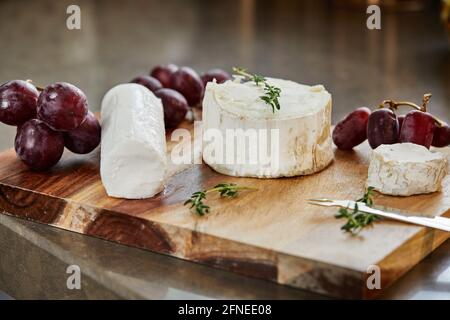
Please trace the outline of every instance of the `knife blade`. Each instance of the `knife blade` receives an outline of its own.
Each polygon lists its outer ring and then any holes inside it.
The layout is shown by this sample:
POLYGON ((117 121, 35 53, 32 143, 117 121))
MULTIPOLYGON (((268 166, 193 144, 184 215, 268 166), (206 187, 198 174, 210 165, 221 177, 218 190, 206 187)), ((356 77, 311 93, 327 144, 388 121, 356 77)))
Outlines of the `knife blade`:
POLYGON ((342 200, 320 199, 309 199, 309 203, 316 205, 327 206, 334 206, 353 209, 357 205, 359 211, 367 213, 375 214, 375 215, 387 218, 404 222, 428 227, 445 231, 450 232, 450 219, 448 218, 437 216, 433 217, 429 217, 414 215, 406 215, 399 213, 388 211, 383 210, 372 207, 367 206, 364 202, 357 202, 349 200, 342 200))

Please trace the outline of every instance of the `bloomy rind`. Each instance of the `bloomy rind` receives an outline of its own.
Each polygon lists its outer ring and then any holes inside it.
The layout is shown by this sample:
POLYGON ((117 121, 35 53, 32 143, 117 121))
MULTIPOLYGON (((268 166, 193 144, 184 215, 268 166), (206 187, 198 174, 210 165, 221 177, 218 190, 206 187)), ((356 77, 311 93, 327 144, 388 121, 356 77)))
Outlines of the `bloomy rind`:
MULTIPOLYGON (((393 159, 386 159, 382 151, 389 146, 383 145, 373 151, 368 171, 368 178, 366 186, 371 186, 383 194, 397 196, 408 196, 435 192, 441 190, 441 183, 447 172, 447 160, 444 155, 436 152, 437 157, 421 161, 417 159, 411 159, 411 161, 397 161, 393 159)), ((408 144, 412 148, 424 147, 412 144, 408 144)), ((396 148, 396 145, 390 145, 389 148, 396 148)))
MULTIPOLYGON (((280 150, 279 165, 278 170, 253 164, 232 164, 216 163, 209 153, 203 152, 203 160, 217 172, 232 176, 266 178, 288 177, 312 174, 324 169, 332 162, 334 155, 332 150, 331 127, 331 116, 332 104, 330 96, 327 103, 314 112, 301 116, 280 118, 254 119, 243 116, 238 116, 223 109, 215 98, 214 91, 215 83, 208 83, 203 105, 203 130, 219 129, 224 137, 226 129, 279 129, 280 150)), ((204 150, 208 143, 204 141, 204 150)))
POLYGON ((131 83, 127 84, 121 84, 109 90, 105 95, 102 102, 102 131, 100 172, 103 184, 108 195, 114 197, 132 199, 141 199, 151 197, 163 190, 167 165, 166 152, 166 145, 162 103, 151 91, 138 84, 131 83))

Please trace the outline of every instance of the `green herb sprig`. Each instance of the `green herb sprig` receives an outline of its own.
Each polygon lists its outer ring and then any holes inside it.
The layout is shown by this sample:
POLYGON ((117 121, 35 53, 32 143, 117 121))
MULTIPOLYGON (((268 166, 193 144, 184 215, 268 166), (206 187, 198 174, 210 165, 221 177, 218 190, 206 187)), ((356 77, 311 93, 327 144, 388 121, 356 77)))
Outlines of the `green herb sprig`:
MULTIPOLYGON (((340 219, 342 218, 347 220, 345 224, 341 226, 341 229, 352 234, 353 235, 357 235, 361 230, 370 225, 374 222, 380 219, 380 217, 376 215, 359 211, 358 205, 356 202, 353 209, 347 208, 341 208, 335 216, 335 218, 340 219)), ((368 187, 364 194, 362 198, 355 201, 364 203, 369 207, 373 205, 373 201, 372 197, 374 188, 372 187, 368 187)))
POLYGON ((204 203, 207 194, 215 192, 219 193, 221 197, 235 198, 241 190, 257 190, 257 188, 244 186, 239 186, 233 183, 220 183, 210 189, 201 191, 194 192, 189 199, 184 202, 184 205, 190 205, 190 209, 200 216, 204 216, 206 214, 210 212, 210 207, 204 203))
POLYGON ((234 67, 233 70, 236 74, 243 76, 246 80, 254 81, 257 86, 263 83, 264 87, 265 95, 259 97, 264 101, 264 102, 272 107, 273 114, 276 110, 280 110, 280 106, 279 99, 281 93, 281 89, 273 85, 269 85, 266 78, 260 75, 248 73, 246 69, 234 67))

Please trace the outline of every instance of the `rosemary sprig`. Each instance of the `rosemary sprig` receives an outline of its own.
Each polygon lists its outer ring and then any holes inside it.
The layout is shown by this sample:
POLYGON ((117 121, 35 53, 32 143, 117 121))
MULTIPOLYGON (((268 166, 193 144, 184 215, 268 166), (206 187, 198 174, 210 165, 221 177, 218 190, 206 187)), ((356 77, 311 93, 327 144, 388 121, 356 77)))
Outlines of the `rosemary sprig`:
POLYGON ((276 110, 280 110, 280 105, 279 100, 281 89, 273 85, 269 85, 265 77, 257 74, 252 74, 248 73, 246 69, 234 67, 233 70, 236 74, 243 76, 246 80, 254 81, 257 86, 264 84, 265 95, 261 96, 260 97, 264 102, 272 107, 273 114, 276 110))
POLYGON ((210 193, 217 192, 219 193, 221 197, 235 198, 241 190, 257 190, 256 188, 243 186, 239 186, 233 183, 220 183, 215 186, 211 189, 200 191, 194 192, 189 199, 184 202, 184 206, 190 204, 190 209, 193 209, 194 212, 203 217, 205 214, 210 212, 210 207, 204 204, 204 200, 206 199, 206 195, 210 193))
MULTIPOLYGON (((342 218, 347 219, 346 224, 342 225, 341 229, 352 234, 352 235, 356 235, 364 228, 370 225, 375 221, 380 219, 380 217, 376 215, 359 211, 358 205, 356 202, 353 209, 347 208, 341 208, 335 216, 338 220, 342 218)), ((374 188, 372 187, 368 187, 362 198, 355 201, 364 203, 369 207, 373 205, 373 201, 372 196, 374 188)))

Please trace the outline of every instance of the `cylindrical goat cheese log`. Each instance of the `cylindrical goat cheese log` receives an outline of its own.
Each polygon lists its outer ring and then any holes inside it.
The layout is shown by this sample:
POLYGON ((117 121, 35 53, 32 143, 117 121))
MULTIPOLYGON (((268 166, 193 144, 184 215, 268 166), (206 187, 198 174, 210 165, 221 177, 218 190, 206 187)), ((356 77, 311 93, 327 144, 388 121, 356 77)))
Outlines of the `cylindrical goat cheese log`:
POLYGON ((100 169, 102 181, 108 195, 114 197, 132 199, 139 199, 151 197, 163 190, 167 165, 166 160, 166 147, 165 132, 162 103, 152 92, 143 86, 131 83, 118 85, 109 90, 103 98, 101 107, 102 129, 101 152, 101 162, 100 169))
POLYGON ((253 81, 243 82, 239 76, 234 80, 220 84, 213 82, 207 83, 203 106, 203 159, 211 167, 219 173, 233 176, 267 178, 288 177, 315 173, 325 168, 333 159, 332 141, 330 133, 331 119, 331 96, 322 85, 310 86, 286 80, 267 78, 268 84, 281 89, 279 100, 280 108, 273 111, 271 106, 260 98, 267 95, 263 84, 256 85, 253 81))
POLYGON ((425 147, 420 145, 409 143, 400 143, 389 145, 381 145, 373 150, 368 172, 367 186, 371 186, 381 193, 396 196, 407 196, 435 192, 441 188, 441 183, 447 172, 447 160, 445 156, 438 152, 432 152, 425 147))

